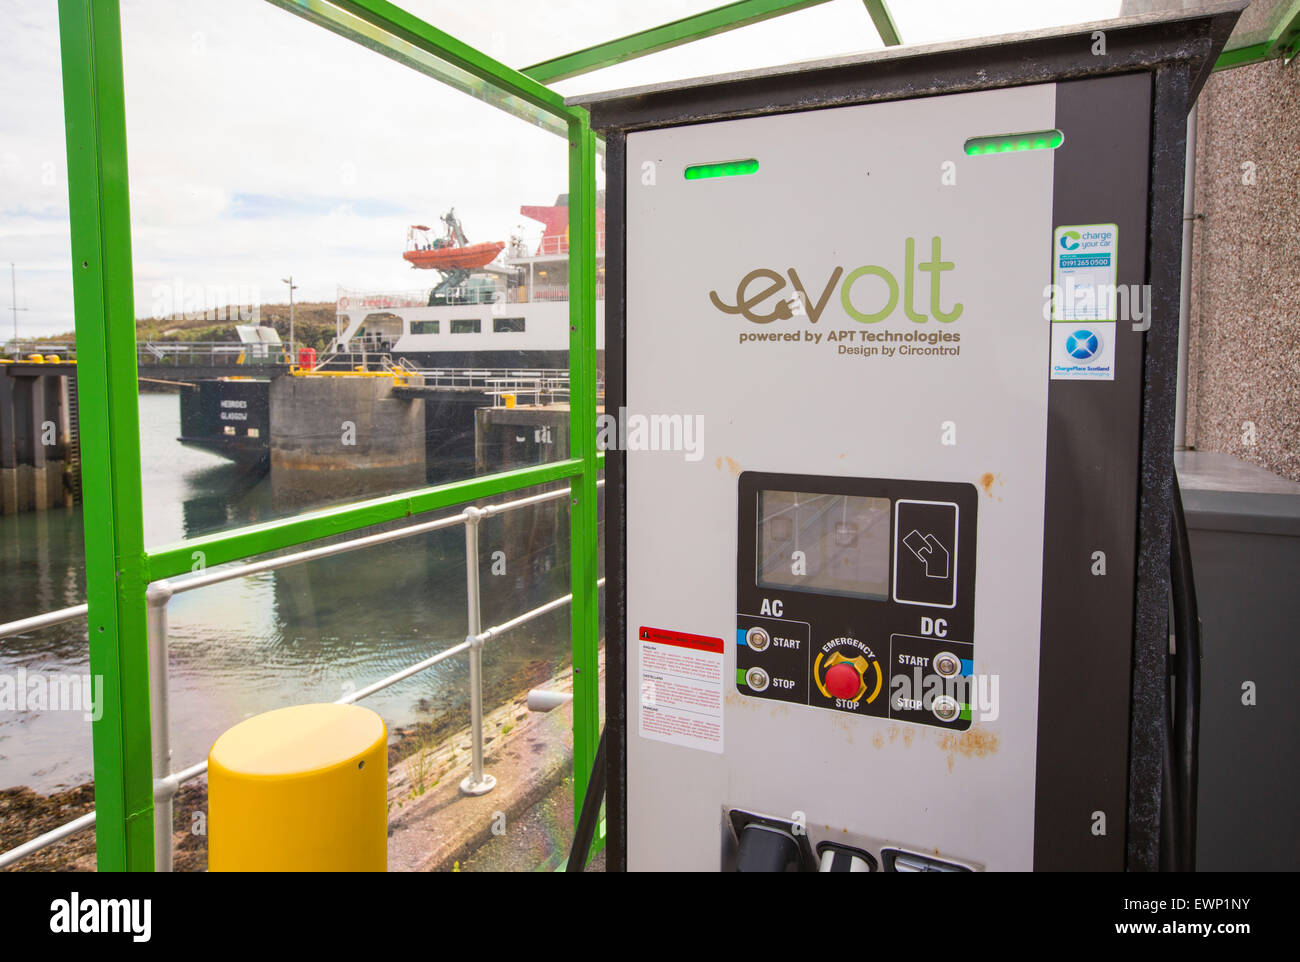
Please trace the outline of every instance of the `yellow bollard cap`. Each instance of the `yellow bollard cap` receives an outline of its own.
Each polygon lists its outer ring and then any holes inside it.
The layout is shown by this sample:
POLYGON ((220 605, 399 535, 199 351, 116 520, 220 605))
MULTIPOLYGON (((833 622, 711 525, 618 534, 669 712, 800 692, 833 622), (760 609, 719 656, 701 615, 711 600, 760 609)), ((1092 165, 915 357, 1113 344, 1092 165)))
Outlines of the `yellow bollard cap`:
POLYGON ((209 753, 208 800, 209 870, 218 871, 384 871, 387 852, 387 730, 380 715, 356 705, 312 704, 273 710, 238 723, 218 738, 209 753))
POLYGON ((219 737, 211 749, 209 764, 249 777, 292 777, 314 773, 348 763, 354 766, 377 742, 386 743, 386 730, 382 718, 372 711, 356 705, 310 704, 278 709, 252 717, 234 726, 219 737))

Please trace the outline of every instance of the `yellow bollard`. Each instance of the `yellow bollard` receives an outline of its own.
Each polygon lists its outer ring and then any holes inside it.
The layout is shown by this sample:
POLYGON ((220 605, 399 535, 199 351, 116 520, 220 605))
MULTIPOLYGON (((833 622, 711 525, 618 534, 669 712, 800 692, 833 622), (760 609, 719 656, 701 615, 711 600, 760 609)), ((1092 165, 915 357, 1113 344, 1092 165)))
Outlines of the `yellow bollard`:
POLYGON ((503 393, 502 397, 506 408, 511 409, 516 408, 516 394, 512 393, 503 393))
POLYGON ((273 710, 238 723, 216 739, 209 756, 209 871, 386 871, 387 840, 387 731, 381 716, 356 705, 314 704, 273 710))

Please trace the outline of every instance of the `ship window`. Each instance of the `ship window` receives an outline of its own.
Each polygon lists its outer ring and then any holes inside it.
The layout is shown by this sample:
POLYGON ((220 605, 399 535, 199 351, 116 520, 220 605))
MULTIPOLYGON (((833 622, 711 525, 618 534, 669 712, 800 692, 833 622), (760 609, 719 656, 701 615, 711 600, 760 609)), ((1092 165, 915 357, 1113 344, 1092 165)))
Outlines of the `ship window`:
POLYGON ((453 319, 450 323, 450 333, 454 334, 463 333, 479 333, 481 329, 481 321, 477 319, 453 319))
POLYGON ((411 334, 439 334, 439 320, 413 320, 410 324, 410 330, 411 334))
POLYGON ((495 333, 522 333, 525 329, 525 318, 521 317, 504 317, 502 318, 494 318, 493 323, 493 328, 495 333))

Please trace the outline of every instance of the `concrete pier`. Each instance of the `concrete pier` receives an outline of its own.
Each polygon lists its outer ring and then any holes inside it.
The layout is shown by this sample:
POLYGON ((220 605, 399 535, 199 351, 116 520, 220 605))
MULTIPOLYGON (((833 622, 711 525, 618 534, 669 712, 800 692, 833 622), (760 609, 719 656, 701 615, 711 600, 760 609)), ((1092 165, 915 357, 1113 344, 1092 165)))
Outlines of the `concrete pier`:
POLYGON ((424 400, 394 397, 391 377, 309 375, 281 377, 272 382, 270 393, 270 455, 272 495, 277 506, 286 508, 305 503, 338 503, 352 498, 382 495, 425 485, 425 435, 424 400))
POLYGON ((75 475, 79 462, 75 433, 75 366, 70 364, 24 362, 0 363, 0 515, 72 505, 78 485, 75 475))
POLYGON ((477 473, 492 473, 565 459, 569 456, 569 408, 567 404, 549 404, 513 407, 486 407, 475 410, 475 464, 477 473))

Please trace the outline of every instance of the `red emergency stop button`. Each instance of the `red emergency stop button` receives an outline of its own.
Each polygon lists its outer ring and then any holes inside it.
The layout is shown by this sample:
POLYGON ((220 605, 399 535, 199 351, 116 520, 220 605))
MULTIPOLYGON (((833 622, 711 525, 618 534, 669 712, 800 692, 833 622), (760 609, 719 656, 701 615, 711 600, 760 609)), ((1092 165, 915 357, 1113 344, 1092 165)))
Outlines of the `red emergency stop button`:
POLYGON ((846 662, 841 662, 829 668, 825 676, 825 688, 831 696, 844 699, 851 699, 857 696, 862 686, 861 676, 858 670, 853 664, 846 662))

